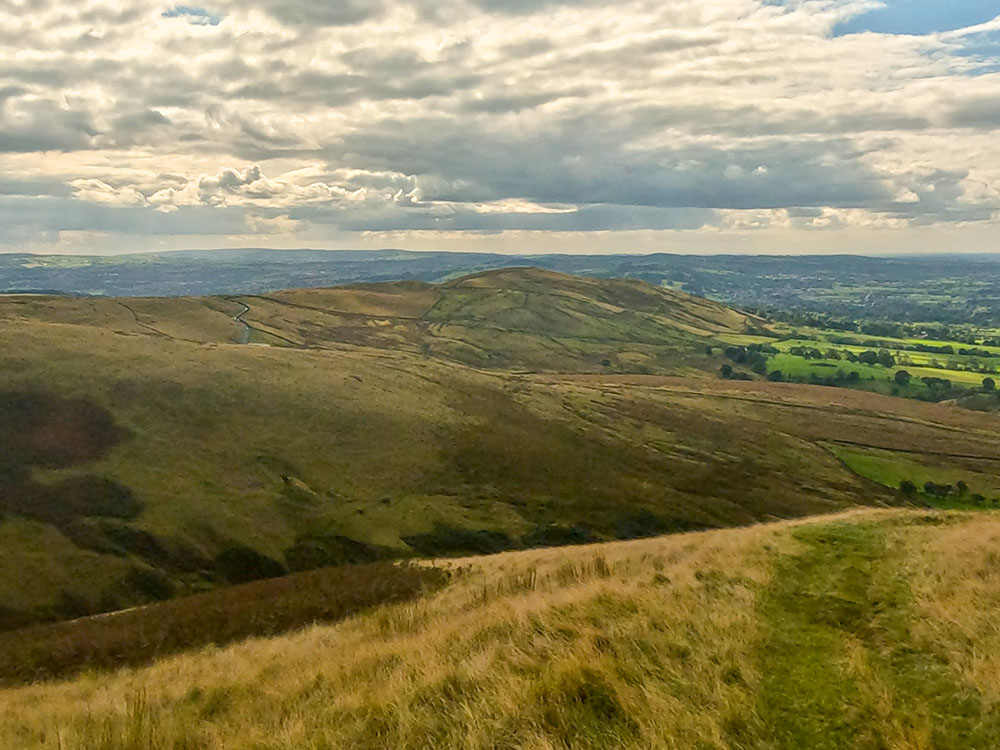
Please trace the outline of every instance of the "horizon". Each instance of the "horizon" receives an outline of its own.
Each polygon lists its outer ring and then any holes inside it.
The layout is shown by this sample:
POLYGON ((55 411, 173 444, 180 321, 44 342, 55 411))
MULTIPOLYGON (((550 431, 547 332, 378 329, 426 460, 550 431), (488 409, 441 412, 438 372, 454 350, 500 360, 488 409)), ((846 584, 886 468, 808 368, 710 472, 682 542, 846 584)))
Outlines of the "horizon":
POLYGON ((597 258, 619 257, 626 258, 652 258, 657 256, 703 258, 782 258, 797 259, 860 258, 878 260, 907 259, 961 259, 988 258, 1000 261, 1000 251, 941 252, 937 251, 917 252, 864 253, 851 251, 818 253, 772 252, 743 253, 722 251, 714 252, 653 251, 645 252, 611 251, 582 253, 533 251, 503 253, 473 250, 415 250, 397 247, 365 248, 342 248, 298 247, 281 248, 258 246, 235 247, 194 247, 159 250, 136 250, 108 253, 95 252, 66 254, 29 251, 0 251, 0 258, 20 256, 53 258, 106 259, 158 255, 205 254, 272 253, 278 255, 285 253, 371 254, 390 253, 425 255, 468 255, 514 259, 564 257, 597 258))
POLYGON ((629 0, 612 8, 587 0, 531 0, 507 5, 484 0, 452 0, 444 6, 409 0, 318 6, 306 0, 213 0, 180 4, 142 0, 84 0, 71 8, 15 2, 0 10, 0 164, 0 253, 107 255, 271 245, 274 249, 371 250, 400 245, 412 251, 504 254, 865 255, 980 254, 1000 251, 1000 164, 994 146, 1000 125, 1000 15, 992 2, 970 0, 944 5, 934 0, 725 0, 713 3, 629 0))

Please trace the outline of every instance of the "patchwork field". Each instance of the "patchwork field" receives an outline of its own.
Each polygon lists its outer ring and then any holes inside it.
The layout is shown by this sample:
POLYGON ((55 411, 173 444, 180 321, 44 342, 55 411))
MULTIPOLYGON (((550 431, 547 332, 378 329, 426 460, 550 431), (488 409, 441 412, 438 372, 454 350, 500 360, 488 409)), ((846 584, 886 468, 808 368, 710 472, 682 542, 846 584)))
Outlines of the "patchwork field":
POLYGON ((995 340, 990 330, 982 330, 970 340, 906 339, 886 337, 847 336, 841 331, 809 327, 792 327, 782 324, 771 324, 765 335, 724 333, 716 337, 726 348, 732 362, 740 370, 747 370, 756 351, 760 364, 756 372, 773 380, 804 382, 865 390, 930 401, 959 401, 964 407, 987 411, 1000 411, 1000 391, 996 387, 1000 362, 1000 348, 982 342, 995 340))

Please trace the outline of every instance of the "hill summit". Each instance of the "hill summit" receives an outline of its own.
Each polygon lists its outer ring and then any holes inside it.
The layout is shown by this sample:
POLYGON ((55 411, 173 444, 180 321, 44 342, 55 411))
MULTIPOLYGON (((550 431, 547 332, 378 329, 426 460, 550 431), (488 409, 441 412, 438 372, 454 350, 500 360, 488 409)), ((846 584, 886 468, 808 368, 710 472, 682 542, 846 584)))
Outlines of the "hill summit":
POLYGON ((477 367, 555 372, 589 372, 678 373, 691 369, 716 369, 717 363, 701 357, 705 338, 721 334, 741 334, 760 326, 763 321, 712 301, 637 280, 577 277, 536 268, 507 268, 460 277, 440 285, 406 282, 289 291, 262 296, 238 298, 252 309, 244 318, 267 342, 313 348, 345 343, 413 351, 477 367))

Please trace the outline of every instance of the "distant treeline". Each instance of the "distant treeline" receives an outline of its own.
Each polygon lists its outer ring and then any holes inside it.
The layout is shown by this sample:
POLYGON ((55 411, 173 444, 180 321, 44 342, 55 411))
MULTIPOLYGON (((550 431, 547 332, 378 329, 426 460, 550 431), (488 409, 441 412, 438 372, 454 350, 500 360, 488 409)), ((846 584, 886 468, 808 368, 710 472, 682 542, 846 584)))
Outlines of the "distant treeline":
POLYGON ((981 493, 971 493, 968 485, 963 479, 953 484, 937 483, 929 480, 923 484, 922 488, 918 488, 917 484, 911 480, 904 480, 899 483, 898 489, 903 496, 911 500, 917 498, 921 493, 928 498, 938 500, 952 500, 971 504, 975 506, 983 506, 990 504, 994 507, 1000 507, 1000 497, 995 497, 989 500, 981 493))

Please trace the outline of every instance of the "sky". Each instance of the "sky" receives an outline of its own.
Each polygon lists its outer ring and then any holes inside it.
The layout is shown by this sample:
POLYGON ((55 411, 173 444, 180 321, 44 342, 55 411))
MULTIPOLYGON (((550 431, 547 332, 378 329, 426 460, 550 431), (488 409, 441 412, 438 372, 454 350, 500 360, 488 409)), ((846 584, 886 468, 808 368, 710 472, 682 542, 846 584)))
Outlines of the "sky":
POLYGON ((0 252, 109 253, 224 247, 392 248, 496 252, 727 252, 784 253, 1000 252, 1000 7, 995 0, 526 0, 194 0, 182 5, 141 0, 0 0, 0 252))

